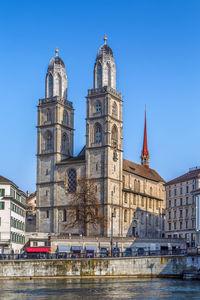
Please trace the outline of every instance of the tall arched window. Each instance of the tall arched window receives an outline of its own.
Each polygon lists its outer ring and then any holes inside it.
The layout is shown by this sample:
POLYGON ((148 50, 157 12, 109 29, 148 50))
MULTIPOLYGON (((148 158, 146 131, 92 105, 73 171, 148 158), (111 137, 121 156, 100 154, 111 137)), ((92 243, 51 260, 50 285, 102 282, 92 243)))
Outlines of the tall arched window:
POLYGON ((115 101, 112 106, 112 115, 115 117, 117 117, 117 105, 115 101))
POLYGON ((47 121, 51 121, 51 111, 48 109, 46 113, 46 119, 47 121))
POLYGON ((94 129, 95 136, 94 137, 95 143, 100 143, 102 140, 102 132, 101 125, 100 124, 96 124, 95 127, 95 131, 94 129))
POLYGON ((49 130, 46 135, 45 145, 45 149, 48 151, 53 150, 53 139, 52 134, 49 130))
POLYGON ((118 143, 118 133, 117 126, 115 125, 113 125, 111 133, 111 139, 112 145, 113 147, 117 147, 118 143))
POLYGON ((64 124, 68 124, 68 115, 67 111, 64 111, 63 114, 63 122, 64 124))
POLYGON ((102 86, 102 67, 100 63, 98 63, 96 72, 97 74, 97 88, 101 88, 102 86))
POLYGON ((68 172, 68 190, 69 194, 71 191, 71 193, 76 191, 76 170, 74 169, 70 169, 68 172))
POLYGON ((62 144, 61 148, 62 152, 67 153, 68 153, 69 147, 69 139, 67 134, 65 133, 63 133, 62 137, 62 141, 61 146, 62 144))
POLYGON ((107 85, 110 86, 111 86, 111 67, 109 63, 107 63, 107 85))
POLYGON ((65 208, 63 211, 63 222, 66 222, 67 220, 67 212, 65 208))
POLYGON ((58 74, 56 75, 55 84, 55 96, 61 96, 61 86, 62 88, 61 83, 61 78, 60 74, 58 74))
POLYGON ((53 95, 53 76, 50 74, 49 73, 48 80, 48 97, 52 97, 53 95))

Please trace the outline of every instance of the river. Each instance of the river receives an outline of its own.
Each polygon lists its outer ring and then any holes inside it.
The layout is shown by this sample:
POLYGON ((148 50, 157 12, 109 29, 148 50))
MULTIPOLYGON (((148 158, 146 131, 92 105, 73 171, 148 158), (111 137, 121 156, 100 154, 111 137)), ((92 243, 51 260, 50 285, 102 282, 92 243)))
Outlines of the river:
POLYGON ((61 279, 33 280, 0 280, 0 299, 11 300, 15 299, 17 300, 26 299, 30 300, 35 299, 69 299, 73 300, 80 299, 99 299, 97 300, 106 299, 106 300, 113 299, 154 299, 152 300, 161 299, 200 299, 200 281, 187 281, 172 279, 144 279, 116 278, 114 279, 69 279, 65 280, 61 279))

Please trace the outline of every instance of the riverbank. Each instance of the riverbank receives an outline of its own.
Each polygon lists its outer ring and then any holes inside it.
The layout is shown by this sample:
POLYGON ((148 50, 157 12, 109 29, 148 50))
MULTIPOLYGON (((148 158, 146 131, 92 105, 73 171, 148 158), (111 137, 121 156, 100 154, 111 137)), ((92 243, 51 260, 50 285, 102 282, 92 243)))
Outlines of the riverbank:
POLYGON ((128 277, 153 278, 158 277, 163 278, 182 278, 184 272, 192 269, 198 271, 200 268, 200 256, 159 256, 155 257, 143 257, 111 258, 75 259, 27 260, 6 260, 0 261, 0 279, 17 279, 26 278, 30 279, 35 278, 70 278, 109 277, 128 277))

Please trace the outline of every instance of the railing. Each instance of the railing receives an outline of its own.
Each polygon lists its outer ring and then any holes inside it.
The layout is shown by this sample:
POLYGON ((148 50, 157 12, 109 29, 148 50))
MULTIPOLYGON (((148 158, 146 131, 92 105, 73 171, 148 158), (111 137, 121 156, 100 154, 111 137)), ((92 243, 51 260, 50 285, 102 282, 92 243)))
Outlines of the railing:
POLYGON ((170 250, 141 250, 144 248, 138 248, 135 252, 133 251, 125 251, 123 252, 113 251, 112 256, 109 250, 104 252, 95 252, 91 251, 81 252, 80 253, 76 251, 68 253, 34 253, 12 254, 0 254, 0 261, 3 260, 17 260, 38 259, 49 259, 47 260, 56 259, 83 259, 88 258, 86 259, 93 258, 114 258, 141 257, 162 256, 182 256, 187 255, 187 250, 180 249, 170 250))

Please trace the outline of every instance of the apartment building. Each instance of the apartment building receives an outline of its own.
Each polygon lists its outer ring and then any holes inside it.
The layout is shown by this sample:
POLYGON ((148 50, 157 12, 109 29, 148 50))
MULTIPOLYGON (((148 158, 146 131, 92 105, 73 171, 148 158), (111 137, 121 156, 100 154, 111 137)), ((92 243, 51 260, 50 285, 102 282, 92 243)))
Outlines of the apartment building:
POLYGON ((166 237, 171 238, 182 238, 186 239, 187 245, 190 246, 195 246, 196 232, 196 198, 194 192, 200 188, 200 167, 191 168, 188 172, 166 183, 167 202, 166 213, 166 237))
POLYGON ((27 206, 26 205, 26 194, 20 190, 15 183, 4 177, 0 175, 0 253, 19 253, 23 247, 25 243, 25 230, 26 210, 27 206))

